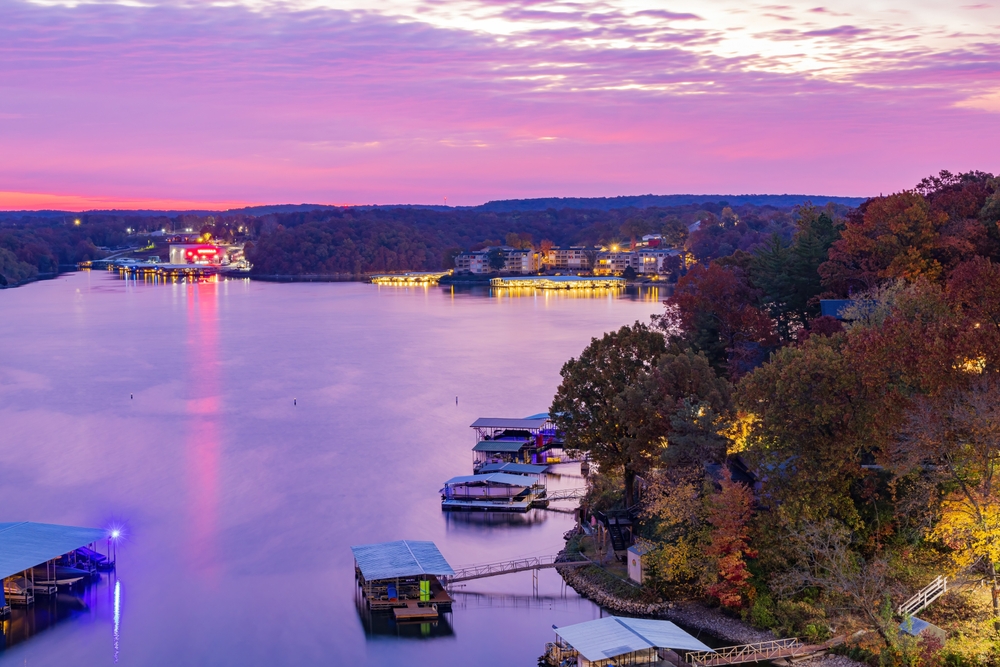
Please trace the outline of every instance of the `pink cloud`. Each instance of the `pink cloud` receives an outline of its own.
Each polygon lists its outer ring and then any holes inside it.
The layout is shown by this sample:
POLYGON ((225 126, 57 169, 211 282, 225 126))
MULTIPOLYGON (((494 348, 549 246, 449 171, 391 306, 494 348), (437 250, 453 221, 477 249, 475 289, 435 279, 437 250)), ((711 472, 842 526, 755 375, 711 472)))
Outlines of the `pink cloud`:
MULTIPOLYGON (((772 55, 720 56, 710 49, 722 36, 708 21, 660 13, 666 23, 641 27, 612 15, 560 29, 530 29, 535 13, 519 37, 528 47, 477 32, 445 29, 365 12, 319 11, 256 13, 245 9, 81 5, 71 9, 0 1, 0 179, 12 193, 44 193, 145 206, 141 202, 400 202, 473 204, 487 199, 526 196, 594 196, 652 192, 812 192, 859 195, 905 187, 942 168, 1000 170, 996 116, 980 108, 955 107, 971 90, 1000 84, 1000 51, 986 40, 939 53, 922 46, 888 54, 864 43, 865 29, 848 26, 815 30, 789 29, 788 38, 832 41, 863 68, 850 78, 826 79, 810 73, 776 73, 772 55), (585 40, 616 40, 645 45, 649 48, 584 47, 585 40)), ((21 194, 0 199, 0 208, 15 208, 21 194)))

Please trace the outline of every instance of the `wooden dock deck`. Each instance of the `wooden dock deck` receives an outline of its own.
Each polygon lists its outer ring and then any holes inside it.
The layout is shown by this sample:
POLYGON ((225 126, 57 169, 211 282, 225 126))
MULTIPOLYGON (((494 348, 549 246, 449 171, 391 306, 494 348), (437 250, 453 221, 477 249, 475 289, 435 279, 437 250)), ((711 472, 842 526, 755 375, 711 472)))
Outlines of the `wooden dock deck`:
MULTIPOLYGON (((416 601, 412 600, 408 600, 405 607, 393 607, 393 613, 396 620, 401 622, 412 621, 436 620, 439 615, 438 609, 434 606, 422 606, 416 601)), ((423 603, 426 605, 432 604, 430 603, 423 603)))

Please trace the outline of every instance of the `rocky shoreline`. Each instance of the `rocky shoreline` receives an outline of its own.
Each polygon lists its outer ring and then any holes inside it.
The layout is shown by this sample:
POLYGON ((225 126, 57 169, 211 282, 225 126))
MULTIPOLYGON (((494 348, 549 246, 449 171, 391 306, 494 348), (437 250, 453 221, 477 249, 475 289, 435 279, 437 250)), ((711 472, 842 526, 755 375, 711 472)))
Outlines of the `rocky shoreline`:
MULTIPOLYGON (((703 632, 722 641, 736 645, 763 642, 778 638, 771 632, 755 628, 741 620, 726 615, 717 609, 693 601, 650 603, 626 599, 609 592, 597 581, 588 576, 587 571, 591 568, 557 568, 564 581, 580 595, 613 612, 625 615, 651 617, 672 621, 690 630, 703 632)), ((826 654, 804 662, 825 667, 868 667, 861 663, 840 655, 826 654)))

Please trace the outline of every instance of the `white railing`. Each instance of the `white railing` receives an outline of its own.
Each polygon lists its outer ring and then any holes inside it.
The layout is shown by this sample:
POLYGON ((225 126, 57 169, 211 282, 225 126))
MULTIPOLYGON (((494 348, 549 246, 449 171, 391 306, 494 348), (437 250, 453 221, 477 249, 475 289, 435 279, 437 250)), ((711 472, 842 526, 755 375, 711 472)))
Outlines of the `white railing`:
POLYGON ((578 487, 580 488, 563 489, 550 492, 547 492, 545 497, 542 500, 552 501, 578 499, 583 498, 586 493, 586 487, 578 487))
POLYGON ((916 614, 924 609, 947 591, 947 577, 940 575, 929 584, 909 599, 901 604, 897 609, 897 614, 902 616, 916 614))
POLYGON ((550 555, 523 558, 500 562, 467 566, 456 570, 454 575, 441 578, 448 584, 475 579, 488 577, 517 572, 566 566, 573 567, 591 564, 589 560, 583 558, 576 560, 561 560, 562 556, 550 555))
POLYGON ((690 652, 685 655, 686 662, 695 665, 709 666, 734 664, 763 661, 775 658, 793 656, 800 652, 806 652, 811 649, 805 645, 797 638, 791 638, 722 648, 712 651, 690 652))

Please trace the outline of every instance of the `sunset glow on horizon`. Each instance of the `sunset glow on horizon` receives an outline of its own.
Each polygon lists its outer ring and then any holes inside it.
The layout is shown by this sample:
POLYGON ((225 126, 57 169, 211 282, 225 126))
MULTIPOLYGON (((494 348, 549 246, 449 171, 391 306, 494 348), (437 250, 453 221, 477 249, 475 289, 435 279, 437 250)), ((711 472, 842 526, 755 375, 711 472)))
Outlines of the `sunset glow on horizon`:
POLYGON ((1000 170, 1000 3, 870 2, 751 4, 727 0, 640 2, 636 0, 453 0, 308 0, 207 3, 149 0, 141 3, 0 0, 0 209, 219 209, 282 203, 478 204, 492 199, 686 193, 701 194, 780 193, 864 196, 900 190, 939 170, 1000 170))

